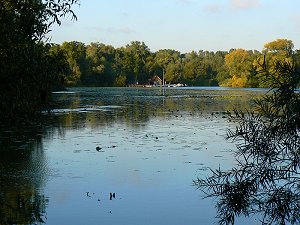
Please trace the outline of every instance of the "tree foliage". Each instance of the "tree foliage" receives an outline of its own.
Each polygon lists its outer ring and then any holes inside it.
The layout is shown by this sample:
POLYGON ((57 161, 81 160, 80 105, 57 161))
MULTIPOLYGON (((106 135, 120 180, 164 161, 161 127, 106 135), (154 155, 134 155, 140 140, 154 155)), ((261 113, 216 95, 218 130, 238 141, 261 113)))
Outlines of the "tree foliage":
POLYGON ((291 40, 283 39, 277 39, 277 40, 267 43, 264 46, 264 51, 266 52, 279 53, 283 53, 287 55, 291 55, 293 50, 294 46, 293 42, 291 40))
POLYGON ((281 39, 277 39, 277 40, 267 43, 264 46, 263 53, 258 55, 254 61, 253 65, 256 71, 259 72, 263 65, 268 71, 268 73, 258 73, 257 78, 260 87, 269 87, 273 85, 274 78, 281 81, 281 74, 277 73, 278 67, 278 63, 283 64, 290 64, 294 62, 300 63, 299 58, 297 58, 293 51, 294 46, 292 40, 281 39), (273 79, 269 79, 271 76, 273 79), (269 74, 270 76, 265 76, 269 74))
POLYGON ((235 87, 250 87, 249 83, 252 71, 253 54, 251 51, 247 51, 243 49, 237 49, 230 52, 230 53, 225 56, 225 61, 226 65, 229 69, 231 77, 231 81, 230 86, 235 87))
POLYGON ((0 0, 0 80, 1 78, 0 87, 1 91, 0 100, 1 118, 11 117, 12 115, 28 113, 35 111, 38 107, 46 101, 47 96, 54 84, 58 80, 57 75, 60 69, 58 65, 59 60, 55 58, 55 55, 49 53, 50 48, 49 44, 43 43, 52 23, 56 23, 60 24, 63 17, 69 15, 76 19, 75 15, 71 8, 72 5, 77 3, 77 0, 16 0, 0 0))
POLYGON ((269 77, 273 85, 277 89, 272 89, 269 93, 261 98, 256 100, 257 112, 248 112, 250 113, 236 112, 235 119, 240 122, 235 131, 228 131, 227 139, 237 142, 237 149, 236 154, 237 166, 227 172, 220 169, 215 170, 211 176, 203 179, 199 177, 193 184, 206 193, 206 197, 217 197, 218 200, 216 206, 218 212, 219 224, 234 224, 236 216, 248 216, 255 213, 261 214, 261 224, 299 224, 300 220, 300 150, 300 138, 299 134, 300 128, 300 96, 297 89, 300 83, 300 72, 299 68, 296 64, 287 62, 277 62, 275 66, 276 75, 270 73, 267 67, 264 64, 259 72, 269 77))
POLYGON ((165 83, 183 83, 193 86, 211 86, 250 87, 271 87, 265 76, 261 73, 257 73, 262 64, 268 65, 269 73, 275 73, 274 66, 277 61, 284 62, 291 62, 292 58, 299 62, 300 57, 295 57, 297 50, 293 52, 293 42, 285 39, 280 39, 266 44, 262 52, 242 49, 232 49, 228 52, 224 51, 211 52, 205 51, 182 53, 178 51, 170 49, 162 49, 152 53, 149 48, 144 42, 134 41, 124 47, 116 48, 112 46, 101 43, 91 43, 88 45, 76 41, 63 43, 60 47, 63 52, 65 52, 65 57, 69 64, 69 73, 64 75, 67 85, 102 86, 114 86, 138 84, 148 84, 150 79, 157 75, 162 79, 164 73, 165 83), (81 52, 80 58, 77 52, 81 52))

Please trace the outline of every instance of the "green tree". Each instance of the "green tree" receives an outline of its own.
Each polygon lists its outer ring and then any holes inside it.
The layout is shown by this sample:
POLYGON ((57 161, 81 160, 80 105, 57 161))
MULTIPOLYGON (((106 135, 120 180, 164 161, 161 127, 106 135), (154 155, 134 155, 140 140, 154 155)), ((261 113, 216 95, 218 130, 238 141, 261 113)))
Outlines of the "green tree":
POLYGON ((198 55, 198 54, 194 51, 185 55, 186 56, 184 66, 184 74, 185 82, 186 82, 190 85, 196 84, 196 81, 198 77, 206 73, 205 68, 202 62, 203 58, 203 56, 202 55, 198 55))
POLYGON ((86 47, 86 58, 88 66, 88 69, 86 73, 82 78, 83 85, 96 86, 112 86, 114 82, 115 73, 114 68, 115 58, 115 54, 116 50, 111 45, 105 45, 101 43, 92 43, 86 47))
POLYGON ((179 61, 178 59, 175 63, 173 62, 169 63, 167 66, 165 76, 165 81, 168 83, 178 83, 180 79, 181 75, 181 66, 179 61))
POLYGON ((119 76, 125 76, 126 78, 126 82, 127 84, 131 84, 135 82, 135 79, 133 70, 132 61, 133 61, 130 53, 123 47, 116 49, 115 60, 114 67, 116 80, 119 76))
POLYGON ((13 117, 18 114, 19 115, 36 111, 47 99, 52 88, 53 81, 57 76, 56 71, 51 68, 57 66, 52 64, 57 60, 52 60, 48 45, 43 44, 46 35, 50 30, 51 25, 54 23, 60 24, 63 16, 70 15, 76 19, 75 15, 71 8, 72 5, 77 3, 77 0, 62 0, 58 1, 52 0, 0 0, 0 78, 1 80, 0 85, 1 93, 0 98, 1 118, 13 117))
POLYGON ((170 82, 175 82, 179 80, 180 72, 180 52, 174 50, 168 49, 164 49, 157 51, 155 54, 155 61, 158 66, 157 68, 156 66, 156 75, 158 75, 162 78, 163 77, 163 73, 165 73, 165 81, 170 82))
POLYGON ((124 75, 120 75, 116 77, 115 81, 114 86, 121 87, 127 86, 126 85, 126 76, 124 75))
POLYGON ((56 69, 56 72, 53 72, 53 74, 57 73, 57 82, 56 89, 58 89, 59 90, 64 88, 67 83, 68 77, 72 77, 72 73, 68 62, 67 57, 60 45, 56 44, 51 44, 50 46, 49 53, 51 57, 55 62, 51 64, 56 65, 51 69, 56 69))
POLYGON ((148 79, 151 79, 155 74, 159 74, 161 70, 160 66, 159 65, 156 61, 155 58, 155 54, 151 52, 149 56, 146 59, 145 69, 147 72, 148 79))
POLYGON ((71 72, 66 78, 67 85, 80 85, 82 76, 86 73, 87 68, 86 61, 86 48, 84 43, 75 41, 71 41, 73 42, 63 42, 61 46, 61 48, 65 55, 71 72))
POLYGON ((150 54, 150 49, 146 46, 144 42, 134 41, 127 45, 126 46, 126 50, 129 54, 131 59, 131 66, 134 76, 134 83, 139 83, 137 82, 143 83, 147 81, 148 79, 148 75, 146 67, 146 61, 148 57, 150 54))

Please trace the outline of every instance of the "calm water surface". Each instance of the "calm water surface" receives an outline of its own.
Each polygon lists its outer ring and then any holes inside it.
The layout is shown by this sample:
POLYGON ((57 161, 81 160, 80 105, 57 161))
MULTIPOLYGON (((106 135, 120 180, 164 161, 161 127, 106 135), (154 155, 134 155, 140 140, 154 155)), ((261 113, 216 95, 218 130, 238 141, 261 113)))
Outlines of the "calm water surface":
MULTIPOLYGON (((192 186, 192 180, 210 174, 209 168, 230 168, 235 164, 232 155, 235 148, 234 144, 226 142, 224 138, 227 129, 235 128, 235 124, 226 117, 226 112, 238 108, 243 109, 253 107, 252 99, 266 92, 266 90, 259 89, 201 88, 184 88, 166 89, 164 96, 161 89, 110 88, 72 88, 65 92, 52 93, 54 98, 52 116, 44 114, 43 123, 14 127, 1 127, 0 158, 0 224, 39 224, 43 223, 51 225, 94 225, 98 224, 115 225, 177 225, 216 224, 215 211, 212 199, 202 199, 203 194, 192 186)), ((257 224, 254 219, 248 220, 240 219, 237 224, 257 224)))

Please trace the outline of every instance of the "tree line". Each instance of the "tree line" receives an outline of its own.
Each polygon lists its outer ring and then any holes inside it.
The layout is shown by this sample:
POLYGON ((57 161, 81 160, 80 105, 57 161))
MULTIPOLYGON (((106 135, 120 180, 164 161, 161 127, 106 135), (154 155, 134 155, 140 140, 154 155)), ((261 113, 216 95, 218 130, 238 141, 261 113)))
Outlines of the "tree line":
POLYGON ((17 115, 28 115, 46 106, 52 90, 61 89, 67 86, 124 86, 140 84, 147 84, 156 75, 162 78, 164 73, 165 83, 182 83, 192 86, 211 86, 215 85, 235 87, 269 87, 268 79, 257 72, 261 64, 268 65, 271 73, 274 68, 273 64, 278 61, 299 62, 300 58, 300 50, 293 50, 294 46, 292 40, 278 39, 266 44, 261 52, 241 49, 233 49, 229 51, 219 51, 215 52, 203 51, 184 53, 170 49, 164 49, 152 52, 144 42, 134 41, 124 47, 116 48, 110 45, 95 42, 87 45, 81 42, 73 41, 60 44, 49 44, 47 37, 53 24, 61 24, 61 19, 66 16, 76 20, 76 16, 72 10, 73 4, 79 4, 79 0, 1 0, 0 5, 0 91, 0 117, 4 120, 9 117, 13 118, 17 115))
POLYGON ((238 87, 242 88, 247 87, 269 87, 266 77, 261 76, 258 72, 262 64, 266 65, 272 70, 276 62, 291 62, 300 60, 300 50, 293 50, 294 46, 292 40, 282 39, 279 39, 265 44, 262 51, 239 49, 232 49, 229 51, 219 51, 215 52, 202 50, 185 53, 170 49, 162 49, 152 53, 149 48, 144 42, 134 41, 124 47, 116 48, 110 45, 106 45, 102 43, 94 42, 87 45, 81 42, 75 41, 62 43, 61 45, 53 44, 50 49, 51 54, 58 59, 60 67, 64 68, 59 75, 64 85, 71 86, 126 86, 136 84, 148 84, 151 79, 157 75, 162 79, 164 72, 165 83, 183 83, 192 86, 219 86, 238 87))

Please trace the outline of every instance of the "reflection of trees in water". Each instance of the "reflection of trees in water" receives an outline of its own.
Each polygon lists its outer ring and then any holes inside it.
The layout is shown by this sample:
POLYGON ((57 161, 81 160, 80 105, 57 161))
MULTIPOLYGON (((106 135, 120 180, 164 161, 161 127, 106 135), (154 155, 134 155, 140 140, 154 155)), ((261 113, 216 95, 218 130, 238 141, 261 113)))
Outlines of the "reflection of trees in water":
POLYGON ((277 63, 274 73, 280 76, 273 76, 263 70, 261 71, 270 77, 274 77, 273 84, 277 89, 269 95, 267 95, 256 101, 259 111, 258 115, 252 113, 246 114, 236 111, 236 118, 239 122, 239 126, 233 131, 228 131, 228 138, 237 141, 237 166, 227 172, 217 168, 210 177, 198 179, 194 181, 195 185, 205 192, 207 197, 217 197, 218 200, 216 206, 218 212, 217 216, 220 224, 234 224, 236 216, 247 216, 256 213, 261 217, 261 224, 300 224, 300 138, 299 134, 300 128, 300 97, 296 90, 300 82, 300 72, 294 65, 286 63, 285 64, 277 63))
MULTIPOLYGON (((33 189, 30 185, 21 187, 18 185, 10 185, 8 190, 1 187, 0 204, 0 223, 4 225, 19 224, 41 224, 45 219, 45 208, 48 202, 45 196, 39 194, 36 189, 33 189)), ((8 185, 7 181, 4 185, 8 185)))
MULTIPOLYGON (((102 111, 100 110, 96 111, 84 112, 73 111, 58 115, 57 116, 59 122, 58 127, 69 127, 75 129, 79 129, 85 126, 94 128, 104 126, 110 126, 116 123, 124 123, 128 126, 138 128, 146 125, 154 117, 162 117, 167 119, 174 114, 204 114, 210 114, 213 112, 223 112, 237 108, 248 108, 252 107, 252 97, 261 94, 260 92, 236 90, 224 91, 218 91, 174 89, 170 89, 166 91, 166 96, 161 96, 161 89, 121 88, 80 88, 74 90, 80 92, 76 94, 67 94, 55 95, 54 102, 55 107, 68 109, 83 109, 86 107, 92 107, 115 106, 121 106, 121 108, 114 108, 102 111)), ((59 132, 64 132, 61 128, 59 132)))
POLYGON ((0 158, 0 224, 41 224, 45 219, 44 215, 48 200, 46 198, 40 191, 44 184, 47 174, 47 170, 41 142, 41 135, 42 130, 37 130, 31 126, 9 127, 9 131, 7 127, 1 127, 0 158))
POLYGON ((61 95, 54 98, 54 104, 58 108, 76 108, 90 106, 123 106, 120 108, 113 108, 106 111, 84 112, 73 112, 54 115, 45 115, 40 124, 25 125, 21 125, 11 128, 9 125, 0 127, 0 151, 1 155, 0 160, 0 224, 32 224, 41 223, 46 219, 45 212, 48 202, 47 198, 40 191, 43 187, 46 178, 48 173, 41 141, 42 137, 51 138, 56 134, 63 136, 68 129, 81 129, 87 126, 94 128, 99 128, 119 123, 138 129, 150 123, 152 119, 156 117, 166 119, 183 114, 196 114, 200 116, 207 113, 230 110, 231 106, 241 105, 243 107, 248 107, 250 102, 248 96, 240 95, 234 97, 233 94, 219 95, 215 96, 213 91, 209 94, 198 96, 199 92, 189 92, 183 96, 177 96, 179 92, 166 92, 166 97, 162 97, 159 89, 156 95, 155 90, 137 89, 107 89, 103 88, 92 92, 86 92, 74 95, 61 95))

